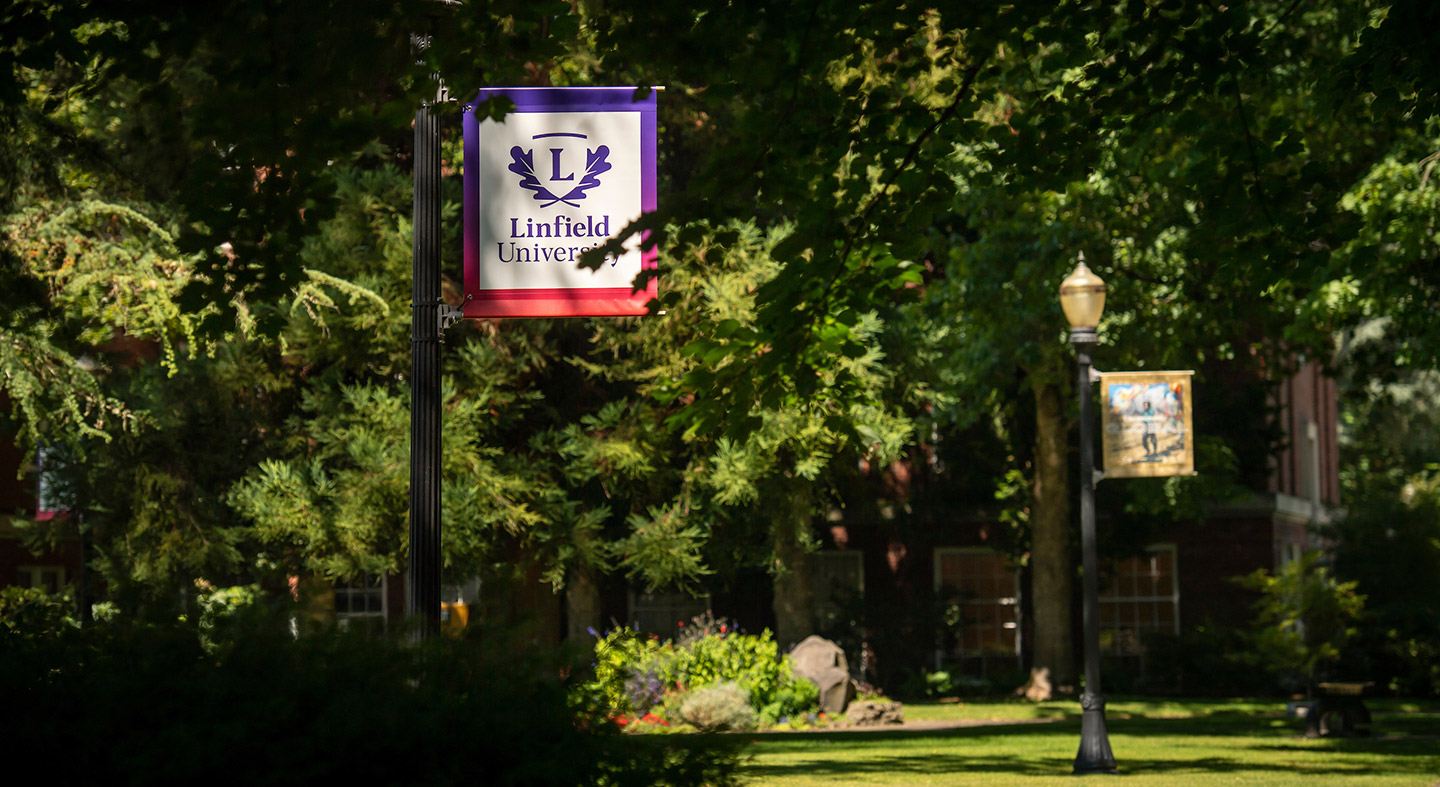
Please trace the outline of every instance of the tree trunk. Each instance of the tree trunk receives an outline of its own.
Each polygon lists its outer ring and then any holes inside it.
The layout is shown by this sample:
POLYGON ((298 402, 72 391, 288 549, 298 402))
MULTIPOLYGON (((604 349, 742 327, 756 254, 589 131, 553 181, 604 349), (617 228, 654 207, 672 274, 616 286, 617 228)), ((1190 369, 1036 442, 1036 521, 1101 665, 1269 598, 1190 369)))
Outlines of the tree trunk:
POLYGON ((565 591, 566 617, 566 640, 575 643, 592 643, 593 637, 588 631, 601 631, 603 627, 601 608, 601 597, 595 569, 587 565, 577 565, 568 573, 565 591))
POLYGON ((774 597, 773 608, 777 623, 775 637, 783 653, 813 632, 814 602, 807 534, 810 523, 811 510, 807 492, 793 491, 783 508, 777 514, 778 519, 774 522, 775 564, 772 568, 774 597))
POLYGON ((1030 516, 1031 533, 1032 605, 1034 619, 1033 670, 1048 669, 1051 686, 1074 686, 1075 670, 1071 606, 1074 569, 1071 563, 1068 510, 1069 494, 1064 408, 1061 386, 1051 383, 1034 388, 1037 420, 1032 510, 1030 516))

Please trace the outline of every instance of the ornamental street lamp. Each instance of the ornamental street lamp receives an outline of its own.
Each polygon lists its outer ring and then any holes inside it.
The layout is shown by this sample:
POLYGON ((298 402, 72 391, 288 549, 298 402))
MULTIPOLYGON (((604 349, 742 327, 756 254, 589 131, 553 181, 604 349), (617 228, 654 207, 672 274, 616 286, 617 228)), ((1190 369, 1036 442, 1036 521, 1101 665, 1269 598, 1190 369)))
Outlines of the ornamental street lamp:
POLYGON ((1062 283, 1059 291, 1062 308, 1071 327, 1070 340, 1077 352, 1080 432, 1080 514, 1082 533, 1083 575, 1083 611, 1085 684, 1081 699, 1083 714, 1080 746, 1074 764, 1074 774, 1116 773, 1116 765, 1108 739, 1101 688, 1099 655, 1098 584, 1094 503, 1094 486, 1096 475, 1093 465, 1092 403, 1091 396, 1092 377, 1091 354, 1098 340, 1097 327, 1103 312, 1106 288, 1104 282, 1085 265, 1082 251, 1076 268, 1062 283))

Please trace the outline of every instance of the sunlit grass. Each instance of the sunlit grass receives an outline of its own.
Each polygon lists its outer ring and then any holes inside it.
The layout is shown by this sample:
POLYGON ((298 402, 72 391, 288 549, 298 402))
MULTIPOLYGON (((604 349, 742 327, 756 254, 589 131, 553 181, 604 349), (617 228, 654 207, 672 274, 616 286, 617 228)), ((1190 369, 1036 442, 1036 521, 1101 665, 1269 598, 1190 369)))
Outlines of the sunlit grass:
MULTIPOLYGON (((1375 736, 1368 738, 1308 740, 1301 736, 1301 721, 1284 718, 1284 702, 1241 700, 1154 700, 1116 699, 1107 708, 1110 741, 1125 784, 1172 785, 1440 785, 1440 707, 1393 701, 1371 701, 1375 736)), ((997 702, 908 705, 907 720, 956 723, 1001 722, 997 725, 937 729, 756 735, 749 751, 754 756, 745 773, 755 785, 852 785, 1075 784, 1071 771, 1079 740, 1079 704, 1071 702, 997 702)))

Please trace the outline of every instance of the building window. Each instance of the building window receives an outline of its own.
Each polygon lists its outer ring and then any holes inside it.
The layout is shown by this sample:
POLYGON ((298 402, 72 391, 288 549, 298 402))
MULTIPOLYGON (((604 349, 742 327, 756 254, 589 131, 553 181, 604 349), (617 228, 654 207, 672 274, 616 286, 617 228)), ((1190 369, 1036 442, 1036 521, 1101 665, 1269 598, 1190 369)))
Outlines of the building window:
POLYGON ((47 593, 53 595, 60 593, 64 586, 64 568, 60 566, 20 566, 17 570, 17 586, 24 588, 41 588, 47 593))
POLYGON ((946 627, 943 650, 936 662, 961 661, 966 673, 986 674, 993 668, 1012 670, 1017 666, 1021 647, 1020 632, 1019 575, 1002 554, 986 548, 940 548, 935 551, 935 585, 937 596, 944 606, 946 627))
POLYGON ((630 597, 630 616, 632 624, 640 631, 656 634, 666 639, 680 634, 681 624, 688 624, 692 618, 706 613, 711 607, 709 594, 697 597, 680 590, 657 590, 652 592, 632 591, 630 597))
POLYGON ((1099 602, 1102 650, 1113 655, 1137 655, 1142 653, 1146 636, 1153 633, 1179 634, 1179 596, 1174 545, 1159 545, 1148 548, 1146 555, 1125 559, 1117 564, 1112 578, 1101 590, 1099 602))
POLYGON ((50 520, 62 515, 72 507, 68 503, 70 496, 61 475, 66 459, 64 452, 57 447, 40 445, 36 450, 36 505, 35 520, 40 521, 50 520))
POLYGON ((343 629, 356 629, 379 633, 385 631, 386 617, 386 595, 387 578, 382 575, 365 575, 349 582, 334 584, 334 605, 338 625, 343 629))
POLYGON ((1282 568, 1301 559, 1304 552, 1304 548, 1302 544, 1287 540, 1280 544, 1280 559, 1278 567, 1282 568))
POLYGON ((811 569, 816 631, 832 632, 838 629, 852 629, 859 622, 853 619, 858 611, 857 604, 864 596, 863 554, 858 551, 826 550, 811 555, 811 569))

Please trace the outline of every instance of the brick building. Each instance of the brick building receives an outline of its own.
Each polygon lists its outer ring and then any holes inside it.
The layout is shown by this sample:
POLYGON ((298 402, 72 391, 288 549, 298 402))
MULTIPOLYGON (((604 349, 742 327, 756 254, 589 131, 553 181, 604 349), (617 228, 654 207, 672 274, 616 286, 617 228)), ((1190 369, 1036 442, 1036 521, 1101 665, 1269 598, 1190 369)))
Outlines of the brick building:
MULTIPOLYGON (((1012 679, 1028 670, 1032 631, 1028 612, 1029 574, 1010 560, 1014 545, 1003 543, 1005 529, 983 511, 945 510, 929 524, 900 523, 891 505, 863 515, 836 512, 828 521, 817 521, 814 533, 824 548, 811 560, 816 602, 816 630, 841 642, 851 653, 851 668, 874 667, 865 677, 892 687, 900 674, 920 669, 943 669, 974 678, 1012 679)), ((1295 374, 1280 385, 1269 408, 1254 408, 1257 420, 1273 419, 1282 447, 1260 465, 1261 478, 1249 477, 1250 496, 1205 508, 1204 517, 1159 530, 1143 544, 1126 544, 1121 559, 1107 558, 1104 548, 1108 525, 1103 507, 1100 513, 1103 570, 1101 596, 1102 647, 1109 661, 1143 671, 1149 634, 1179 635, 1209 620, 1238 627, 1250 620, 1255 595, 1231 580, 1261 569, 1273 571, 1318 545, 1313 526, 1328 522, 1340 505, 1336 383, 1316 363, 1301 363, 1295 374)), ((705 609, 732 618, 751 631, 774 626, 769 578, 760 570, 713 586, 711 593, 698 599, 683 593, 645 593, 613 581, 605 599, 606 616, 662 634, 674 633, 675 623, 705 609)), ((1080 654, 1080 582, 1075 582, 1073 610, 1076 654, 1080 654)))

